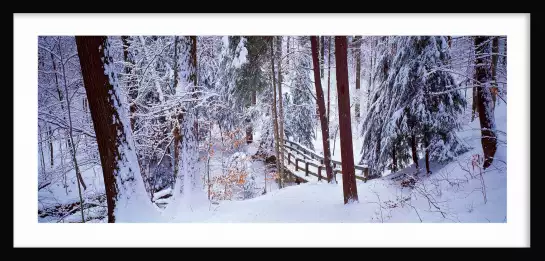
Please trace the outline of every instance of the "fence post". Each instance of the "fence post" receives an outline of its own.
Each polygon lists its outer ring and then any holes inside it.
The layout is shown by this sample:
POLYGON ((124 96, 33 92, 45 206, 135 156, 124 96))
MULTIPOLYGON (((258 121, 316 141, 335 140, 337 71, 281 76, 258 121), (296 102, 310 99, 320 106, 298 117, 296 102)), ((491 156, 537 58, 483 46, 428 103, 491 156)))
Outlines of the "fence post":
POLYGON ((298 171, 298 163, 299 159, 297 157, 295 161, 296 171, 298 171))
POLYGON ((321 172, 322 166, 320 166, 322 165, 318 166, 318 181, 322 180, 321 179, 321 172))
POLYGON ((309 164, 310 163, 306 162, 305 167, 305 176, 308 176, 309 168, 309 164))
POLYGON ((364 168, 364 181, 365 183, 368 179, 368 168, 364 168))
POLYGON ((288 151, 288 165, 291 164, 290 157, 291 155, 288 151))

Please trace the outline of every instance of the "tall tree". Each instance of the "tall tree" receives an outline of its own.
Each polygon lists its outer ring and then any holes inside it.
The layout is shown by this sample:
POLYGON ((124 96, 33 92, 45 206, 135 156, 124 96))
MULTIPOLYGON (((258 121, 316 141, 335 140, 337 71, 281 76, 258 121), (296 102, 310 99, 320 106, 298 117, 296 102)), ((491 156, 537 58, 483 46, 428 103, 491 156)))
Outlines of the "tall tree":
POLYGON ((278 122, 277 107, 276 105, 277 101, 275 73, 274 56, 275 56, 274 47, 274 37, 270 37, 271 57, 271 63, 272 77, 273 97, 272 104, 273 102, 272 111, 273 109, 274 132, 275 142, 276 160, 276 164, 277 170, 279 174, 279 187, 281 188, 283 185, 282 164, 280 161, 281 158, 280 155, 284 151, 280 151, 279 139, 279 131, 278 122))
POLYGON ((281 165, 280 174, 283 180, 286 179, 283 168, 284 162, 284 118, 283 105, 282 82, 282 69, 281 71, 282 65, 282 36, 277 36, 277 56, 278 78, 278 91, 279 115, 278 119, 279 123, 279 128, 280 160, 281 165))
MULTIPOLYGON (((78 193, 80 200, 80 207, 81 213, 82 223, 85 223, 83 208, 83 199, 81 191, 81 185, 86 190, 86 186, 81 175, 81 172, 78 163, 76 155, 76 150, 73 137, 72 119, 69 99, 65 99, 66 101, 68 115, 69 123, 69 137, 70 143, 69 141, 70 149, 69 147, 71 153, 78 184, 78 193)), ((59 48, 59 52, 61 60, 61 64, 65 93, 68 94, 68 89, 66 77, 65 63, 63 59, 62 48, 59 48)))
MULTIPOLYGON (((125 219, 131 219, 132 212, 128 211, 124 214, 123 209, 133 207, 138 202, 130 202, 139 199, 139 192, 145 191, 139 167, 136 163, 137 159, 127 115, 128 110, 125 99, 117 85, 117 79, 113 67, 113 61, 109 49, 109 43, 106 36, 76 36, 76 41, 83 79, 97 140, 103 172, 106 197, 108 208, 108 222, 111 223, 125 219)), ((149 203, 144 193, 145 201, 149 203)))
POLYGON ((486 169, 492 164, 497 147, 496 141, 494 113, 492 95, 490 86, 493 79, 490 74, 489 69, 490 68, 484 55, 489 49, 489 42, 492 40, 491 37, 482 36, 478 36, 474 38, 476 58, 475 62, 476 74, 475 72, 476 79, 475 79, 480 86, 477 87, 477 96, 478 110, 482 136, 481 140, 484 156, 484 161, 483 168, 486 169))
POLYGON ((340 138, 342 169, 343 191, 345 204, 358 201, 357 188, 356 184, 354 162, 352 138, 351 126, 350 107, 349 82, 348 77, 347 50, 347 40, 345 36, 335 36, 335 50, 336 68, 339 115, 340 138))
POLYGON ((327 102, 327 116, 328 124, 329 126, 330 118, 330 88, 331 82, 330 78, 331 74, 331 42, 332 44, 331 36, 329 36, 328 39, 328 83, 327 102))
POLYGON ((321 84, 320 69, 319 58, 318 41, 317 36, 311 36, 311 46, 313 63, 314 79, 316 91, 316 95, 318 106, 319 116, 321 125, 322 133, 322 138, 325 168, 326 168, 327 179, 329 183, 333 183, 333 178, 332 169, 330 161, 331 160, 329 142, 329 134, 328 123, 326 117, 326 115, 323 90, 321 84))
MULTIPOLYGON (((198 73, 197 62, 197 37, 195 36, 190 36, 191 47, 190 51, 191 59, 191 69, 189 77, 192 82, 193 86, 193 98, 196 99, 198 98, 197 90, 198 82, 198 78, 197 71, 198 73)), ((198 143, 199 138, 198 133, 198 110, 195 109, 194 131, 196 140, 198 143)))

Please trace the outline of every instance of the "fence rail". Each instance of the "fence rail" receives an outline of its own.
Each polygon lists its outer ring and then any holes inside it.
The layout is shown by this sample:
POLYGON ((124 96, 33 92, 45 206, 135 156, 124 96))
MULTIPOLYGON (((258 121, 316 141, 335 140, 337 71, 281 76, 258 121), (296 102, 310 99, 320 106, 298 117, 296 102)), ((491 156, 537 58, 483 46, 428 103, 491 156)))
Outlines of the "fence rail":
MULTIPOLYGON (((284 155, 288 154, 287 161, 288 165, 293 164, 296 171, 303 170, 306 176, 312 175, 316 177, 320 180, 324 178, 321 173, 325 168, 324 162, 324 158, 322 156, 298 143, 288 140, 284 140, 284 155), (317 168, 317 172, 313 172, 309 167, 310 166, 317 168), (299 166, 302 162, 303 167, 299 166)), ((358 174, 355 170, 356 178, 365 182, 369 179, 368 176, 368 167, 364 165, 356 165, 353 167, 357 170, 362 171, 358 174)), ((331 160, 334 175, 338 174, 342 174, 342 170, 337 167, 342 165, 341 161, 331 160)))

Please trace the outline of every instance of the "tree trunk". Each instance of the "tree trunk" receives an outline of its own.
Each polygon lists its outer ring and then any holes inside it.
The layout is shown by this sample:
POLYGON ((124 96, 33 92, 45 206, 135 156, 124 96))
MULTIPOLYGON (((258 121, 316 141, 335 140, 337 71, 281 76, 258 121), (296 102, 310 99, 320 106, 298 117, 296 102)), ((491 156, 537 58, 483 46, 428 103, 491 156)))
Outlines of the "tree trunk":
POLYGON ((179 78, 178 72, 179 68, 178 59, 178 52, 179 36, 175 36, 174 39, 174 58, 173 56, 174 69, 173 80, 172 93, 176 93, 176 87, 178 86, 179 78))
POLYGON ((311 36, 311 44, 313 64, 314 77, 318 107, 319 116, 321 124, 322 133, 322 137, 324 157, 324 163, 325 165, 328 183, 333 183, 333 177, 331 165, 330 160, 331 160, 329 142, 329 132, 328 125, 325 113, 324 95, 321 84, 320 75, 320 67, 318 59, 318 40, 316 36, 311 36))
POLYGON ((325 56, 324 51, 325 47, 324 42, 324 36, 321 36, 320 39, 320 51, 321 49, 320 58, 320 77, 323 78, 324 74, 324 58, 325 56))
POLYGON ((106 36, 76 36, 76 42, 80 65, 96 136, 103 172, 106 197, 108 208, 108 222, 113 223, 116 219, 116 203, 118 199, 129 200, 134 190, 145 189, 139 167, 132 167, 137 158, 132 137, 132 132, 128 125, 125 107, 119 88, 115 82, 110 84, 109 77, 116 78, 113 68, 113 61, 109 52, 109 44, 106 36))
MULTIPOLYGON (((78 185, 78 192, 80 200, 80 206, 82 223, 85 223, 83 203, 83 199, 81 191, 81 185, 86 191, 86 186, 83 180, 78 164, 76 154, 76 149, 74 143, 73 136, 73 132, 70 106, 69 99, 65 99, 66 101, 68 115, 69 123, 69 140, 70 150, 74 167, 76 174, 78 185)), ((60 47, 59 49, 59 55, 61 58, 61 64, 63 79, 65 93, 68 94, 68 89, 67 85, 65 67, 64 62, 62 59, 62 52, 60 47)))
POLYGON ((331 69, 331 36, 327 39, 329 40, 328 43, 328 84, 327 103, 327 117, 328 125, 329 127, 330 117, 330 87, 331 79, 330 81, 331 69))
POLYGON ((208 200, 210 200, 211 187, 210 178, 210 157, 211 159, 210 151, 212 147, 213 144, 212 143, 211 134, 213 125, 211 120, 209 123, 209 142, 207 156, 207 182, 208 180, 207 188, 208 200))
POLYGON ((290 48, 290 36, 287 36, 287 40, 286 57, 288 70, 289 70, 289 66, 290 62, 289 58, 290 48))
POLYGON ((54 155, 53 138, 53 134, 51 130, 51 126, 48 126, 49 130, 48 129, 49 139, 50 159, 50 163, 52 169, 54 165, 54 155))
MULTIPOLYGON (((175 122, 175 127, 173 133, 173 137, 174 145, 173 149, 174 153, 174 170, 173 177, 174 175, 174 180, 176 180, 179 170, 180 164, 180 143, 182 142, 182 138, 180 129, 181 127, 181 123, 183 120, 183 113, 182 115, 181 113, 177 115, 177 122, 175 122)), ((175 182, 172 185, 174 188, 175 182)))
POLYGON ((478 96, 477 87, 473 87, 472 90, 472 116, 471 121, 473 121, 478 114, 479 113, 478 109, 479 109, 477 105, 478 103, 478 96))
MULTIPOLYGON (((247 144, 249 144, 253 142, 253 130, 252 126, 247 126, 246 131, 246 140, 247 144)), ((256 92, 255 90, 252 90, 251 101, 251 103, 254 107, 256 104, 256 99, 257 101, 256 92)), ((249 121, 248 118, 247 121, 249 121)))
MULTIPOLYGON (((55 77, 55 82, 56 88, 60 103, 61 107, 61 109, 64 113, 64 105, 62 104, 63 98, 63 94, 60 88, 58 81, 58 74, 54 57, 53 53, 51 51, 50 55, 51 54, 52 63, 55 77)), ((60 42, 59 44, 59 51, 60 49, 60 42)), ((63 119, 65 119, 64 115, 63 114, 63 119)))
POLYGON ((339 116, 339 121, 341 144, 340 142, 341 150, 342 172, 344 203, 347 204, 358 200, 354 164, 351 124, 350 107, 349 84, 348 76, 347 53, 347 40, 345 36, 335 36, 335 50, 337 85, 339 116))
POLYGON ((492 42, 492 61, 491 68, 492 78, 493 84, 492 82, 493 87, 491 89, 492 99, 493 103, 492 104, 492 108, 496 107, 495 106, 496 100, 496 96, 498 91, 497 78, 497 69, 498 61, 499 45, 499 41, 498 37, 493 37, 492 42))
MULTIPOLYGON (((192 68, 190 78, 193 82, 194 86, 193 92, 197 90, 198 78, 197 57, 197 41, 196 36, 190 36, 191 42, 191 58, 192 68)), ((194 128, 195 138, 198 144, 199 139, 198 130, 198 111, 199 110, 195 109, 195 115, 194 128)), ((192 96, 197 100, 198 96, 195 92, 192 96)))
MULTIPOLYGON (((174 161, 173 166, 174 164, 174 170, 173 175, 175 181, 179 170, 179 164, 181 135, 180 128, 181 122, 183 117, 181 112, 175 112, 175 116, 173 134, 173 141, 174 161)), ((179 60, 178 53, 179 36, 175 36, 174 43, 174 69, 172 93, 176 93, 176 88, 179 83, 179 76, 178 71, 179 69, 178 58, 179 60)), ((172 186, 174 189, 175 182, 173 182, 172 186)), ((154 188, 150 189, 153 190, 154 188)))
MULTIPOLYGON (((270 38, 271 50, 271 62, 273 90, 273 102, 272 106, 274 126, 275 149, 276 153, 276 166, 278 174, 281 170, 280 161, 280 153, 284 153, 279 151, 279 137, 278 122, 276 106, 276 84, 274 62, 274 41, 273 37, 270 38)), ((279 187, 282 188, 282 177, 280 174, 279 178, 278 183, 279 181, 279 187)))
MULTIPOLYGON (((490 88, 484 87, 477 87, 479 117, 482 137, 481 141, 484 155, 484 160, 483 169, 487 168, 492 164, 497 147, 496 140, 496 136, 493 130, 495 129, 494 118, 494 112, 490 88)), ((488 37, 480 36, 475 38, 475 43, 477 59, 476 60, 476 81, 484 84, 492 80, 489 73, 485 58, 481 57, 486 47, 482 43, 490 39, 488 37)))
POLYGON ((281 65, 282 57, 282 36, 277 36, 277 52, 278 61, 277 59, 278 69, 278 91, 279 115, 278 119, 279 123, 279 133, 280 165, 281 166, 280 173, 283 181, 286 180, 284 169, 283 164, 284 166, 284 129, 283 122, 284 118, 283 109, 282 81, 281 65))
MULTIPOLYGON (((360 77, 361 71, 361 60, 360 62, 361 56, 361 52, 360 48, 361 44, 357 44, 357 47, 354 52, 355 53, 356 63, 356 96, 359 98, 359 93, 361 81, 360 77)), ((358 120, 360 117, 360 108, 359 99, 356 99, 358 100, 355 105, 355 115, 358 120)), ((362 37, 360 36, 356 36, 353 41, 353 42, 357 42, 362 37)))
POLYGON ((418 162, 417 149, 416 138, 414 134, 412 134, 411 137, 411 146, 412 158, 415 165, 417 172, 419 168, 418 162))
POLYGON ((505 38, 504 43, 504 50, 503 63, 504 67, 506 67, 507 57, 507 38, 505 38))
POLYGON ((431 173, 429 159, 429 145, 430 147, 429 140, 429 135, 430 134, 426 133, 424 135, 423 141, 425 149, 425 160, 426 174, 428 175, 431 173))
POLYGON ((396 147, 394 143, 393 145, 392 150, 392 172, 396 172, 397 170, 396 152, 396 147))
POLYGON ((39 133, 39 149, 41 157, 42 174, 44 177, 45 179, 45 171, 46 167, 44 154, 43 149, 43 138, 42 129, 40 128, 38 129, 39 133))
POLYGON ((375 52, 374 50, 376 47, 376 39, 372 39, 371 43, 371 47, 369 60, 370 64, 370 68, 368 69, 369 79, 367 90, 367 96, 366 109, 366 113, 370 113, 368 112, 370 105, 370 100, 371 100, 370 96, 373 83, 373 69, 375 52))
POLYGON ((426 172, 428 176, 429 176, 431 172, 429 162, 429 151, 427 148, 425 151, 425 158, 426 172))

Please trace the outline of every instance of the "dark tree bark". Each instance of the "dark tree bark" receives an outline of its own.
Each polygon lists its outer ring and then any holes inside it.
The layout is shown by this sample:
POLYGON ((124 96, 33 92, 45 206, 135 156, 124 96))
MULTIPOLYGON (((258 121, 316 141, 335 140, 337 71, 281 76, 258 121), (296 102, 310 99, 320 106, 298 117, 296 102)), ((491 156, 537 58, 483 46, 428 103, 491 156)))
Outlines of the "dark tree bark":
POLYGON ((339 112, 340 142, 341 150, 342 172, 344 203, 346 204, 354 201, 358 201, 357 189, 355 175, 353 150, 351 126, 350 107, 349 85, 348 76, 347 53, 347 38, 344 36, 335 36, 335 53, 336 65, 337 87, 339 112))
POLYGON ((431 172, 429 162, 429 151, 427 150, 425 150, 425 158, 426 172, 428 176, 431 172))
POLYGON ((418 163, 417 150, 416 138, 414 134, 412 134, 410 140, 411 138, 411 146, 412 158, 415 165, 417 171, 418 171, 419 165, 418 163))
MULTIPOLYGON (((105 74, 105 67, 111 68, 113 60, 106 51, 109 45, 106 36, 76 36, 76 42, 84 84, 86 91, 96 136, 103 172, 106 197, 108 208, 108 222, 113 223, 117 219, 114 212, 118 198, 129 198, 132 192, 124 189, 136 181, 142 182, 139 169, 130 167, 131 163, 128 159, 136 159, 136 154, 130 139, 132 136, 131 129, 124 126, 128 121, 120 116, 118 109, 122 110, 125 105, 121 102, 119 90, 110 83, 109 77, 115 77, 112 71, 110 76, 105 74), (123 149, 128 146, 127 150, 123 149)), ((141 185, 143 190, 143 182, 141 185)))
MULTIPOLYGON (((481 141, 484 155, 484 161, 483 168, 486 169, 492 164, 497 147, 496 140, 496 136, 493 130, 495 128, 494 123, 494 113, 492 97, 490 88, 484 87, 478 87, 477 89, 479 117, 482 137, 481 141)), ((486 46, 482 43, 490 39, 489 37, 479 36, 475 38, 475 43, 477 59, 476 60, 476 81, 484 84, 492 80, 489 73, 485 58, 482 57, 486 46)))
POLYGON ((318 113, 320 120, 322 132, 322 138, 324 154, 324 161, 328 183, 333 183, 333 176, 332 172, 330 151, 329 142, 329 133, 328 124, 325 113, 324 95, 321 84, 320 75, 319 55, 318 46, 318 41, 317 36, 311 36, 311 44, 313 64, 314 78, 316 91, 316 95, 318 106, 318 113))

